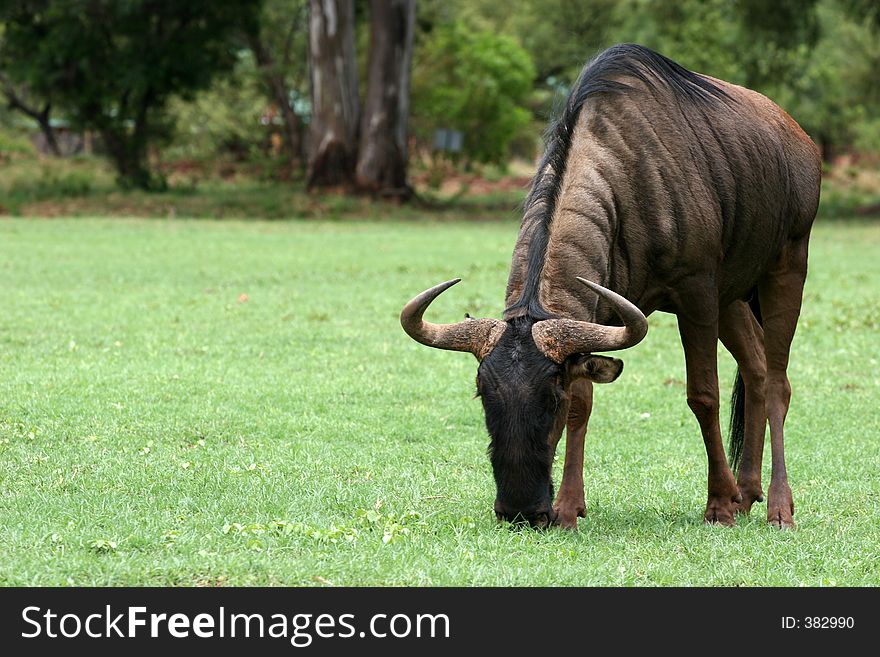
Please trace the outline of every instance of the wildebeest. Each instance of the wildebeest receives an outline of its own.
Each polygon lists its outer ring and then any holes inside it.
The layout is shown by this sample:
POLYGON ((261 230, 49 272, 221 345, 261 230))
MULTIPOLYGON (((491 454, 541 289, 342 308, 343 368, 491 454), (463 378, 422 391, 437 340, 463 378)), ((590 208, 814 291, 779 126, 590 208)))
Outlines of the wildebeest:
POLYGON ((583 473, 584 437, 592 406, 592 382, 609 383, 621 375, 622 361, 595 354, 634 346, 647 335, 647 316, 656 310, 675 314, 686 360, 688 404, 699 424, 708 456, 708 497, 704 520, 733 526, 736 512, 748 513, 755 501, 763 501, 761 469, 766 424, 770 426, 772 471, 768 494, 768 521, 779 527, 793 526, 794 507, 785 466, 782 429, 792 393, 786 373, 807 271, 808 242, 819 199, 820 157, 815 144, 783 110, 759 93, 687 70, 662 55, 637 45, 619 45, 602 52, 584 68, 548 138, 546 150, 527 198, 507 286, 504 320, 468 318, 456 324, 432 324, 421 319, 430 302, 459 279, 435 286, 412 299, 401 312, 402 327, 417 341, 436 348, 470 352, 478 358, 477 391, 484 408, 497 494, 494 512, 502 519, 573 528, 585 512, 583 473), (719 338, 739 365, 731 407, 730 466, 721 439, 716 353, 719 338), (553 454, 567 424, 564 471, 555 504, 551 476, 553 454))

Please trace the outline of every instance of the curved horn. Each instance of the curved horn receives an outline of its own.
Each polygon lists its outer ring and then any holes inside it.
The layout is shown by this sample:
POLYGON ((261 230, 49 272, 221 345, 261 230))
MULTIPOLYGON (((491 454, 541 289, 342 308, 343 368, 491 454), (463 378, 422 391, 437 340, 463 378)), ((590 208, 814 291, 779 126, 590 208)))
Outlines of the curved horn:
POLYGON ((408 302, 401 312, 400 321, 405 332, 416 341, 431 347, 448 350, 470 352, 481 360, 490 353, 506 327, 505 322, 493 319, 469 319, 453 324, 435 324, 423 321, 422 316, 434 299, 447 289, 458 283, 462 279, 454 279, 435 286, 423 292, 408 302))
POLYGON ((540 351, 553 361, 561 363, 571 354, 619 350, 633 346, 644 338, 648 329, 647 319, 638 307, 620 295, 602 286, 577 276, 578 281, 585 285, 609 302, 624 323, 622 327, 604 325, 568 319, 552 319, 536 322, 532 328, 532 336, 540 351))

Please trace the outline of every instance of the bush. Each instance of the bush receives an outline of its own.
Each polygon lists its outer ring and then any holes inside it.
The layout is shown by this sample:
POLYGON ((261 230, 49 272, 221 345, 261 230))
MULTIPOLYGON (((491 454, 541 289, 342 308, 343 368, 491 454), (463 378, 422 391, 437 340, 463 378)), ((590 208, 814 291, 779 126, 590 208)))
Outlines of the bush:
POLYGON ((511 38, 492 33, 470 30, 458 22, 435 27, 416 48, 412 84, 412 130, 423 143, 431 143, 436 130, 442 127, 463 132, 463 151, 457 156, 466 162, 499 163, 507 158, 509 145, 530 122, 531 114, 526 106, 532 88, 535 72, 530 55, 511 38))

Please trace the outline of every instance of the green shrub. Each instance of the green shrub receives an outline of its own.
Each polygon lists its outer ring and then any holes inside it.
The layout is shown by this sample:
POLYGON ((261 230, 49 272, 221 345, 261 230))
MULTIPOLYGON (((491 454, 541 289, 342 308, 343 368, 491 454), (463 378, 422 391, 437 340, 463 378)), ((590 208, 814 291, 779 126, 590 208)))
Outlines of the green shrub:
POLYGON ((11 156, 35 155, 35 149, 28 136, 20 130, 4 129, 0 129, 0 158, 11 156))
POLYGON ((461 131, 463 135, 463 151, 457 157, 467 162, 498 163, 506 159, 510 143, 530 121, 531 115, 526 105, 532 89, 535 72, 530 56, 513 38, 484 31, 474 31, 458 22, 435 27, 416 48, 412 84, 412 128, 417 137, 424 142, 431 143, 436 130, 442 128, 461 131))

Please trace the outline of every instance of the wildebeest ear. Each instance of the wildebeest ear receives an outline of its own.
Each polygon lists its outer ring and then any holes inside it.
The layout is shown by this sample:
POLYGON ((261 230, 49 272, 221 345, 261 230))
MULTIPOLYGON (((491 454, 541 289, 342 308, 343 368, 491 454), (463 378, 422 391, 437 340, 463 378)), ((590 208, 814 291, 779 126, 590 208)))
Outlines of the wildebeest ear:
POLYGON ((586 356, 579 356, 572 365, 571 373, 575 378, 582 377, 587 378, 596 383, 610 383, 617 379, 623 370, 623 361, 619 359, 604 356, 594 355, 588 355, 586 356))

